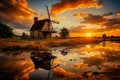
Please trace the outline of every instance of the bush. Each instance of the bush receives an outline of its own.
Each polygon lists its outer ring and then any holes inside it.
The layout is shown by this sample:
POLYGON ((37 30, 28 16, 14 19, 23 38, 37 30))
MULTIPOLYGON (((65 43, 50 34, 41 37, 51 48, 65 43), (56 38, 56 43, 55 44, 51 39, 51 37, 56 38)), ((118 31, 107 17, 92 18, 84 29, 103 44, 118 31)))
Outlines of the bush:
POLYGON ((28 39, 29 37, 24 31, 21 37, 21 39, 28 39))
POLYGON ((63 39, 68 37, 69 36, 69 32, 68 29, 63 27, 61 30, 60 35, 62 39, 63 37, 63 39))

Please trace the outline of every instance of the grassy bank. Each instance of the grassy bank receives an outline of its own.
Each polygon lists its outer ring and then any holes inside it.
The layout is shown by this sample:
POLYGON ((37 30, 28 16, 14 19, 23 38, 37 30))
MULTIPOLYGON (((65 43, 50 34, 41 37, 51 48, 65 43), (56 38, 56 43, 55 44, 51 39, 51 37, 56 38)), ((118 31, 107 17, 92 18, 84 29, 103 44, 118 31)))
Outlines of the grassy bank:
POLYGON ((41 50, 49 50, 50 47, 56 47, 69 46, 73 46, 83 44, 89 44, 98 43, 102 41, 100 39, 90 38, 75 38, 61 39, 54 39, 40 40, 25 40, 10 38, 12 39, 0 39, 0 50, 3 51, 12 51, 25 50, 29 51, 30 50, 38 50, 36 51, 41 50))
POLYGON ((47 45, 51 47, 55 47, 68 46, 72 46, 84 44, 94 44, 102 42, 101 41, 101 39, 91 38, 69 38, 67 39, 55 39, 48 41, 47 40, 47 45))

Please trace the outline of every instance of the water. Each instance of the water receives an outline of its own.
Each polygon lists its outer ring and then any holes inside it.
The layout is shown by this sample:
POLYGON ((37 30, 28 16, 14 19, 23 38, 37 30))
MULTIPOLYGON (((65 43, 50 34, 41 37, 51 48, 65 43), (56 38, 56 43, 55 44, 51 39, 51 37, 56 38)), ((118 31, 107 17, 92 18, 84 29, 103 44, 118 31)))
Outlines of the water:
POLYGON ((33 51, 27 52, 16 53, 14 52, 9 52, 5 53, 1 52, 0 55, 0 80, 74 80, 87 80, 89 77, 89 80, 99 80, 97 79, 104 80, 120 80, 120 72, 120 43, 103 42, 105 43, 95 44, 90 44, 74 46, 64 47, 57 47, 51 48, 51 50, 52 56, 56 56, 58 58, 49 57, 51 58, 41 58, 37 56, 35 56, 36 59, 33 58, 35 57, 31 57, 31 52, 33 51), (36 60, 37 58, 37 62, 36 60))

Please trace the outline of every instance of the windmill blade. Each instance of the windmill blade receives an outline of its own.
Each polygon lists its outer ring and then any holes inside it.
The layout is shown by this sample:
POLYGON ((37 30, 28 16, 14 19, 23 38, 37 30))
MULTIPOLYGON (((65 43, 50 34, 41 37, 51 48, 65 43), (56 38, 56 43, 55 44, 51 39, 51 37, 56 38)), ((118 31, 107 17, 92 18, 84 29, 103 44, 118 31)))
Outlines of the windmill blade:
POLYGON ((49 11, 48 6, 46 5, 48 16, 49 20, 54 23, 59 24, 59 22, 54 20, 51 20, 50 14, 49 11))
POLYGON ((50 23, 48 25, 48 30, 50 30, 50 26, 53 28, 51 21, 49 10, 47 5, 45 6, 47 9, 47 11, 48 17, 50 21, 50 23))
POLYGON ((59 22, 51 20, 50 14, 49 11, 47 4, 45 7, 47 8, 48 17, 50 21, 48 25, 48 30, 53 30, 53 27, 52 22, 58 24, 59 24, 59 22))
POLYGON ((47 80, 51 80, 50 79, 51 70, 50 69, 47 77, 47 80))
POLYGON ((49 10, 47 5, 46 5, 48 15, 49 21, 50 19, 51 21, 50 16, 49 10))

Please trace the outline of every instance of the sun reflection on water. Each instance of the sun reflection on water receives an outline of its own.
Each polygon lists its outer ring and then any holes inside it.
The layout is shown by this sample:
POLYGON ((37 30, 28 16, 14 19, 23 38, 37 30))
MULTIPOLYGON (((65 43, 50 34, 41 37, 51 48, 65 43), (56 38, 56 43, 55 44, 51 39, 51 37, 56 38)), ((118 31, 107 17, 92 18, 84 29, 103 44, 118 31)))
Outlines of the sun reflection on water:
POLYGON ((86 48, 91 48, 91 46, 90 45, 86 45, 86 48))

